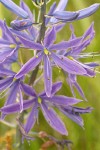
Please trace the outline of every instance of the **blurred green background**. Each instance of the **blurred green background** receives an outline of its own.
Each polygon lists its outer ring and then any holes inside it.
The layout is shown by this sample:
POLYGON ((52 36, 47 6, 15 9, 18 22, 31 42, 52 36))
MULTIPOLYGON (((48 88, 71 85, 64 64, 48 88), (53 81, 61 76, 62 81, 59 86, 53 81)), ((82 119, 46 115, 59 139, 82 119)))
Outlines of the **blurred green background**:
MULTIPOLYGON (((84 126, 85 129, 83 129, 76 124, 68 118, 63 115, 57 111, 64 122, 69 133, 68 137, 62 136, 51 128, 46 122, 44 118, 40 112, 39 121, 41 123, 35 125, 34 129, 33 127, 33 132, 45 131, 49 134, 59 139, 68 139, 72 141, 73 142, 72 146, 72 150, 100 150, 100 75, 98 72, 95 78, 82 77, 78 77, 78 81, 82 88, 88 101, 89 102, 83 102, 82 101, 81 106, 87 107, 85 106, 92 106, 94 109, 92 113, 90 114, 84 115, 82 116, 84 120, 85 125, 84 126)), ((95 14, 90 17, 87 18, 79 21, 74 22, 73 24, 75 28, 75 32, 77 36, 81 36, 94 20, 94 25, 96 34, 95 37, 90 46, 87 47, 86 52, 100 52, 100 8, 95 14)), ((16 129, 13 127, 9 127, 3 123, 0 122, 0 150, 18 150, 16 138, 18 139, 18 137, 16 137, 16 129)), ((73 11, 81 9, 87 7, 92 4, 95 3, 100 2, 97 0, 93 0, 89 1, 85 0, 69 0, 67 8, 67 10, 71 10, 73 11)), ((41 139, 37 138, 34 142, 31 141, 29 145, 26 140, 21 149, 25 150, 29 149, 30 150, 40 150, 41 144, 43 144, 43 142, 41 139)), ((8 24, 14 19, 15 19, 15 15, 5 8, 0 3, 0 18, 3 19, 5 18, 8 24)), ((57 36, 57 41, 63 40, 67 40, 69 38, 70 34, 69 28, 69 24, 67 24, 64 28, 57 36)), ((67 83, 64 82, 62 90, 59 92, 68 96, 72 96, 70 89, 67 83)), ((59 74, 60 78, 57 78, 58 74, 57 70, 54 70, 53 79, 55 82, 59 79, 64 80, 63 74, 59 74)), ((96 61, 100 63, 100 56, 96 57, 92 57, 88 59, 86 57, 84 61, 96 61)), ((30 6, 31 10, 35 9, 35 13, 37 14, 37 8, 36 8, 32 5, 31 0, 23 0, 30 6)), ((15 115, 11 115, 13 116, 6 118, 14 124, 16 124, 15 117, 16 119, 15 115)), ((54 146, 51 147, 47 149, 49 150, 54 150, 58 149, 54 146)), ((50 6, 54 1, 55 0, 50 0, 52 1, 48 4, 47 8, 48 10, 50 6)), ((19 1, 20 0, 14 0, 18 5, 19 1)), ((2 101, 0 98, 0 106, 2 105, 2 101)), ((78 94, 76 93, 78 98, 80 98, 78 94)), ((60 0, 56 0, 58 4, 58 2, 60 0)), ((98 67, 98 71, 100 70, 98 67)), ((67 148, 64 149, 67 150, 67 148)))

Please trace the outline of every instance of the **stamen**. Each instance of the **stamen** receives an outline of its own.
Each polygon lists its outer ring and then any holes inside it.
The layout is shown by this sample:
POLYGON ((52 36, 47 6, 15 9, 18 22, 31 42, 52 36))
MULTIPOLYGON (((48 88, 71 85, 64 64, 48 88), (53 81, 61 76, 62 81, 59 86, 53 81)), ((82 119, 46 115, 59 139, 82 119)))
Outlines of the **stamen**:
POLYGON ((39 96, 38 98, 38 103, 41 104, 42 102, 42 100, 39 96))

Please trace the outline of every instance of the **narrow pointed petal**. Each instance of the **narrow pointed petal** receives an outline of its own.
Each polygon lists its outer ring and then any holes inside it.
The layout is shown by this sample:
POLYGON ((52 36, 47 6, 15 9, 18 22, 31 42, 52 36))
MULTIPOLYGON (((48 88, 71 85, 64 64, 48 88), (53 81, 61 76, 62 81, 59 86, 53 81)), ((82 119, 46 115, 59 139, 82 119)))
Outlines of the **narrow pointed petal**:
MULTIPOLYGON (((51 94, 52 96, 56 94, 56 92, 58 92, 62 86, 62 82, 57 82, 52 85, 52 89, 51 94)), ((42 96, 46 96, 46 94, 44 90, 43 92, 39 94, 40 98, 42 96)))
POLYGON ((12 45, 12 43, 4 39, 0 38, 0 45, 8 45, 8 47, 11 43, 12 45))
POLYGON ((10 78, 0 80, 0 91, 2 91, 6 89, 12 82, 13 81, 13 77, 8 77, 10 78))
POLYGON ((7 105, 9 105, 15 102, 17 97, 17 94, 19 90, 19 81, 15 81, 17 82, 14 82, 9 91, 9 94, 7 99, 5 103, 5 107, 7 105))
POLYGON ((4 20, 4 25, 5 31, 10 41, 14 43, 17 43, 16 40, 14 36, 10 30, 7 26, 5 21, 4 20))
POLYGON ((28 85, 21 82, 21 86, 23 91, 28 95, 34 97, 36 97, 36 93, 32 87, 28 85))
POLYGON ((19 96, 20 108, 20 114, 23 110, 23 99, 22 92, 19 84, 19 96))
POLYGON ((28 18, 28 15, 26 11, 25 11, 14 3, 12 0, 0 0, 1 3, 10 10, 20 17, 24 18, 28 18))
POLYGON ((86 74, 86 70, 80 65, 79 64, 74 62, 74 61, 62 56, 62 58, 61 58, 57 56, 53 53, 52 52, 51 56, 53 60, 55 63, 56 64, 64 70, 69 73, 73 74, 82 75, 86 74))
POLYGON ((54 27, 52 27, 50 31, 49 31, 45 37, 44 42, 44 48, 45 46, 48 50, 49 48, 49 46, 53 44, 56 39, 56 31, 54 27))
POLYGON ((44 49, 42 45, 40 43, 36 43, 36 42, 25 39, 19 35, 17 35, 23 45, 27 48, 29 48, 35 50, 43 50, 44 49))
POLYGON ((15 72, 12 71, 5 68, 1 66, 0 67, 0 74, 11 76, 15 75, 15 72))
POLYGON ((44 79, 45 87, 45 91, 48 97, 52 96, 51 95, 52 85, 52 70, 49 58, 48 56, 44 55, 44 79))
MULTIPOLYGON (((2 113, 6 114, 6 115, 15 113, 20 112, 20 103, 16 103, 12 104, 2 107, 0 110, 2 113)), ((34 104, 34 100, 33 99, 31 100, 27 100, 23 102, 23 110, 25 110, 29 108, 34 104)))
POLYGON ((79 17, 78 15, 77 20, 85 18, 91 15, 97 11, 99 9, 100 5, 99 3, 96 3, 84 9, 77 11, 79 13, 79 17))
POLYGON ((32 22, 33 18, 33 15, 29 8, 23 0, 20 1, 20 6, 23 10, 27 12, 28 15, 32 22))
POLYGON ((75 87, 83 99, 87 100, 82 89, 78 83, 77 84, 77 80, 76 75, 70 74, 69 73, 68 78, 67 80, 70 86, 73 96, 75 96, 74 91, 73 89, 72 91, 73 87, 75 87))
POLYGON ((71 107, 66 109, 62 108, 59 110, 69 118, 75 122, 82 127, 84 126, 84 124, 83 120, 80 116, 79 113, 76 114, 75 115, 71 109, 73 109, 71 107))
POLYGON ((83 39, 81 38, 75 38, 77 39, 73 39, 68 41, 63 41, 57 44, 54 44, 49 47, 50 50, 60 50, 58 51, 63 50, 67 50, 69 48, 74 47, 79 45, 81 40, 83 39))
POLYGON ((31 130, 35 123, 37 118, 38 118, 38 108, 37 110, 38 105, 37 102, 33 107, 31 111, 31 113, 30 113, 24 128, 25 132, 27 133, 31 130))
MULTIPOLYGON (((50 8, 50 9, 47 15, 50 16, 52 15, 56 7, 56 2, 54 2, 50 8)), ((51 18, 49 17, 47 17, 45 22, 46 26, 49 22, 51 18)))
POLYGON ((79 15, 79 13, 77 12, 63 11, 55 11, 53 14, 53 16, 57 19, 61 20, 65 22, 73 21, 73 20, 77 19, 77 18, 79 15))
POLYGON ((48 106, 44 103, 42 103, 41 106, 41 108, 45 118, 50 126, 56 130, 60 133, 64 135, 68 135, 68 133, 63 122, 62 121, 58 116, 55 111, 51 108, 48 109, 48 106))
MULTIPOLYGON (((55 10, 56 11, 64 11, 64 9, 65 9, 68 2, 68 0, 60 0, 55 10)), ((52 18, 51 17, 50 22, 54 23, 58 22, 58 20, 54 18, 52 18)), ((54 11, 50 14, 47 15, 52 15, 54 11)))
POLYGON ((72 97, 70 97, 59 95, 60 96, 47 97, 43 97, 44 101, 45 99, 46 101, 54 104, 57 105, 67 106, 76 104, 82 101, 82 100, 77 99, 72 97))
POLYGON ((43 55, 43 53, 41 54, 37 57, 34 57, 29 60, 29 61, 24 64, 20 70, 16 75, 15 78, 17 78, 17 79, 21 77, 26 74, 33 69, 41 62, 43 55))

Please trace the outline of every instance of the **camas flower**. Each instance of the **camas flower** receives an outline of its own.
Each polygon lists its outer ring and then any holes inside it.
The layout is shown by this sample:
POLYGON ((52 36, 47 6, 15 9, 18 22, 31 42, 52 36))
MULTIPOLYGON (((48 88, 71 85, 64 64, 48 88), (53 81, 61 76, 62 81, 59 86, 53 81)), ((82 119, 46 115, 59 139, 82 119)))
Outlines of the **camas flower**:
MULTIPOLYGON (((80 75, 88 75, 89 73, 89 72, 86 67, 86 66, 76 60, 71 60, 70 58, 63 56, 65 55, 60 55, 56 53, 53 52, 58 51, 62 51, 62 50, 66 52, 67 49, 73 47, 75 47, 78 43, 79 45, 81 41, 84 37, 77 38, 73 40, 74 39, 67 41, 63 41, 57 44, 53 44, 56 38, 56 32, 55 27, 52 27, 51 30, 49 30, 45 36, 44 41, 44 43, 40 44, 41 43, 36 43, 23 38, 22 36, 17 35, 23 45, 27 48, 30 48, 39 51, 39 52, 36 56, 32 58, 27 62, 22 67, 18 73, 17 72, 16 77, 17 79, 21 77, 26 74, 33 69, 40 63, 43 58, 44 62, 44 74, 45 86, 45 90, 48 96, 52 95, 51 94, 52 86, 52 69, 51 58, 55 65, 58 66, 68 73, 80 75)), ((95 75, 94 70, 93 72, 90 68, 91 74, 91 76, 93 76, 95 75)))
POLYGON ((70 22, 75 20, 79 20, 87 17, 91 15, 97 11, 97 10, 100 6, 100 4, 98 3, 96 3, 86 8, 82 9, 78 11, 73 12, 69 11, 64 11, 65 8, 68 1, 69 0, 60 0, 60 2, 57 8, 55 8, 55 3, 52 5, 50 13, 47 15, 45 16, 49 17, 47 16, 55 17, 50 19, 50 23, 57 23, 58 21, 65 22, 70 22), (55 18, 57 19, 54 19, 55 18))
MULTIPOLYGON (((25 133, 29 133, 30 129, 31 130, 35 123, 38 117, 38 114, 39 108, 41 109, 44 116, 49 125, 60 133, 64 135, 68 135, 68 133, 66 129, 64 124, 58 116, 57 114, 52 107, 56 107, 62 112, 78 124, 82 126, 83 126, 83 121, 81 117, 79 115, 83 113, 90 113, 92 109, 93 108, 89 108, 83 109, 84 108, 73 107, 73 105, 78 103, 82 101, 80 100, 75 98, 59 95, 55 95, 55 94, 61 87, 62 83, 60 82, 55 82, 57 83, 53 84, 52 90, 51 95, 52 93, 52 97, 47 97, 45 92, 39 93, 41 94, 36 94, 36 93, 30 86, 30 90, 29 87, 29 86, 24 84, 22 87, 24 92, 31 97, 34 97, 30 100, 25 100, 23 104, 23 109, 25 110, 31 107, 32 110, 31 111, 29 115, 25 125, 24 124, 23 128, 25 131, 25 133)), ((3 113, 7 115, 13 113, 19 112, 20 110, 20 104, 18 103, 14 104, 13 104, 6 106, 2 107, 0 110, 3 113)))
MULTIPOLYGON (((82 53, 91 42, 94 37, 95 34, 93 26, 94 26, 94 23, 92 23, 88 29, 84 34, 83 37, 84 37, 83 40, 82 40, 80 45, 73 48, 69 51, 65 53, 63 53, 64 55, 68 57, 68 56, 73 58, 74 59, 78 60, 78 59, 83 57, 84 58, 86 54, 88 57, 88 53, 82 53)), ((83 97, 82 98, 86 100, 86 98, 82 89, 78 83, 77 82, 77 78, 75 74, 68 74, 68 76, 67 80, 70 86, 73 96, 75 97, 75 95, 73 87, 74 87, 78 90, 79 94, 83 97)), ((98 65, 94 64, 96 65, 92 65, 90 62, 91 65, 87 64, 85 64, 86 68, 88 70, 88 74, 89 76, 93 75, 91 73, 91 69, 93 69, 98 65), (90 70, 90 74, 89 72, 90 70)), ((74 31, 74 29, 72 25, 70 25, 70 28, 72 32, 72 34, 70 39, 75 39, 76 37, 74 31)))

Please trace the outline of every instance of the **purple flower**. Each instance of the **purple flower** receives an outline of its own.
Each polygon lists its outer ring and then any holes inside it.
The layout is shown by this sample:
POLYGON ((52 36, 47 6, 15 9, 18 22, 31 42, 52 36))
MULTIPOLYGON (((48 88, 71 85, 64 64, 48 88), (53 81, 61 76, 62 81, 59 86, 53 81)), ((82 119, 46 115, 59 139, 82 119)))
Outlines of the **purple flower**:
POLYGON ((58 6, 55 10, 54 8, 52 12, 51 10, 51 14, 50 12, 47 16, 50 16, 56 18, 56 21, 55 19, 51 19, 50 21, 51 23, 55 23, 59 21, 59 20, 63 22, 70 22, 75 20, 79 20, 87 17, 91 15, 97 11, 97 10, 100 6, 100 4, 98 3, 96 3, 86 8, 75 12, 65 11, 64 11, 66 4, 64 0, 61 0, 60 3, 59 8, 58 6))
MULTIPOLYGON (((19 38, 21 42, 25 47, 33 49, 39 51, 37 55, 29 60, 26 64, 24 64, 20 70, 16 75, 16 77, 17 79, 21 77, 26 74, 37 66, 41 61, 43 58, 44 64, 44 74, 45 86, 45 90, 48 96, 51 96, 52 84, 52 65, 51 58, 57 67, 58 66, 68 73, 72 74, 83 75, 87 75, 89 74, 87 70, 86 66, 75 60, 73 59, 72 61, 70 58, 63 56, 65 55, 60 55, 56 53, 53 52, 57 51, 56 52, 62 51, 62 50, 66 52, 67 49, 73 47, 77 46, 75 45, 80 45, 80 43, 83 38, 84 37, 77 38, 67 41, 63 41, 57 44, 53 44, 56 38, 56 32, 55 27, 51 27, 53 28, 47 32, 44 39, 44 43, 40 44, 41 43, 36 43, 23 38, 22 36, 17 35, 19 38)), ((91 70, 90 69, 91 73, 93 72, 92 77, 94 74, 94 72, 91 70)))
POLYGON ((2 38, 0 38, 0 49, 1 47, 0 56, 0 63, 3 63, 8 60, 8 61, 13 62, 17 60, 17 56, 19 47, 20 45, 20 41, 19 43, 11 32, 9 28, 7 26, 5 22, 1 21, 0 22, 0 26, 2 30, 2 38))
MULTIPOLYGON (((66 129, 64 124, 58 116, 52 107, 56 107, 62 112, 77 123, 82 126, 83 126, 83 122, 81 117, 79 115, 83 113, 87 113, 91 112, 92 109, 90 108, 82 109, 84 108, 73 107, 73 105, 78 103, 82 101, 80 100, 75 98, 59 95, 55 95, 56 92, 60 89, 62 84, 61 82, 56 82, 58 83, 53 84, 51 95, 52 95, 51 97, 47 97, 45 92, 39 93, 41 94, 36 94, 36 93, 30 86, 30 90, 28 85, 22 84, 23 91, 28 95, 34 98, 30 99, 32 100, 27 100, 23 102, 23 110, 27 109, 31 107, 32 110, 31 111, 29 115, 25 125, 24 124, 24 129, 27 134, 30 130, 31 130, 35 123, 38 117, 38 114, 39 108, 41 109, 44 116, 50 126, 59 132, 64 135, 67 135, 68 133, 66 129)), ((6 106, 5 106, 0 109, 2 113, 6 114, 7 115, 13 113, 19 112, 20 110, 20 104, 18 103, 14 104, 13 104, 6 106)))
MULTIPOLYGON (((56 113, 51 107, 49 103, 64 106, 72 105, 77 103, 81 101, 79 100, 74 98, 70 98, 62 96, 54 96, 54 95, 61 87, 61 82, 57 82, 59 83, 54 84, 52 88, 52 97, 48 99, 45 92, 40 93, 42 94, 37 95, 35 91, 34 92, 32 88, 30 91, 28 85, 23 84, 22 87, 25 93, 33 97, 33 105, 29 99, 26 103, 26 101, 24 101, 23 108, 26 109, 30 106, 30 102, 31 104, 32 110, 29 116, 26 124, 24 128, 27 134, 29 132, 35 123, 37 118, 38 118, 38 108, 40 107, 43 113, 45 118, 52 128, 53 128, 62 134, 66 135, 68 134, 63 123, 57 115, 56 113)), ((19 105, 19 103, 16 104, 5 106, 2 108, 1 109, 2 113, 6 114, 6 115, 11 113, 18 112, 20 110, 19 105)))
MULTIPOLYGON (((70 57, 73 59, 79 60, 78 59, 83 57, 84 59, 85 55, 89 55, 86 53, 82 53, 85 49, 91 42, 94 37, 95 34, 93 26, 94 26, 94 23, 91 24, 91 25, 85 33, 84 32, 83 38, 80 45, 73 48, 71 48, 71 50, 65 53, 63 53, 65 56, 70 57)), ((67 80, 70 86, 73 96, 75 97, 75 95, 73 87, 75 87, 77 89, 79 93, 82 97, 82 98, 86 100, 84 93, 80 86, 77 82, 77 78, 75 74, 68 74, 68 76, 67 80)), ((96 63, 95 65, 89 65, 85 64, 85 66, 88 72, 88 76, 93 76, 95 75, 93 71, 91 73, 91 69, 95 69, 93 68, 96 67, 96 63)), ((76 37, 74 31, 74 29, 72 25, 70 25, 70 26, 72 33, 70 40, 71 39, 75 39, 76 37)))
POLYGON ((20 17, 24 18, 28 18, 28 15, 26 11, 25 11, 14 3, 12 0, 0 0, 1 3, 10 10, 20 17))

